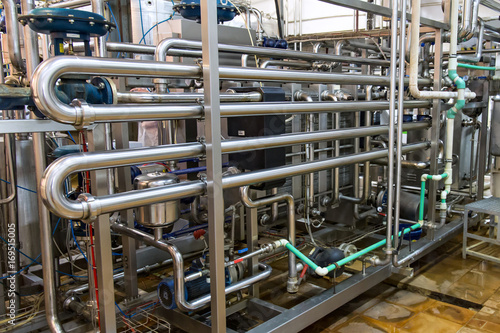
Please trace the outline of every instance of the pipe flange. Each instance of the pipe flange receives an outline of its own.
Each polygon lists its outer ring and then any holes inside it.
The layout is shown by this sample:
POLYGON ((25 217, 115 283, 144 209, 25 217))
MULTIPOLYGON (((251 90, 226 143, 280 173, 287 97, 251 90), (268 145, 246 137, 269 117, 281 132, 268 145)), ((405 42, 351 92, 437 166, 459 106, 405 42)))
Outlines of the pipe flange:
POLYGON ((87 223, 91 223, 95 221, 100 214, 101 216, 102 208, 98 200, 95 199, 95 197, 88 193, 83 193, 78 196, 78 200, 82 203, 84 210, 84 215, 82 219, 83 222, 87 223))
POLYGON ((75 128, 80 129, 86 126, 93 124, 95 120, 95 112, 91 106, 84 101, 78 99, 74 99, 71 103, 75 110, 76 116, 75 123, 73 124, 75 128))
POLYGON ((287 292, 293 294, 297 293, 299 289, 298 277, 288 277, 287 284, 287 292))
POLYGON ((332 201, 332 198, 328 196, 325 196, 321 198, 319 202, 322 207, 326 207, 330 205, 332 201))
POLYGON ((70 304, 73 302, 81 302, 80 298, 74 295, 73 295, 66 298, 63 303, 63 308, 66 310, 71 310, 70 304))

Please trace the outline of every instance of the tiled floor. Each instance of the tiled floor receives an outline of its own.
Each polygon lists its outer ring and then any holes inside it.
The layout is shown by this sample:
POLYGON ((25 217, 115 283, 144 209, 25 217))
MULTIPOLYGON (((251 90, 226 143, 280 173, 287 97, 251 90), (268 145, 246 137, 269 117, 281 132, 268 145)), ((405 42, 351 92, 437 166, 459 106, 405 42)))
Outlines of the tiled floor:
MULTIPOLYGON (((415 264, 416 278, 392 278, 340 308, 318 322, 303 330, 302 333, 328 332, 351 333, 378 332, 447 333, 474 333, 483 332, 500 333, 500 265, 490 263, 472 258, 462 259, 458 239, 455 243, 425 257, 415 264)), ((500 253, 500 248, 488 248, 491 253, 500 253)))

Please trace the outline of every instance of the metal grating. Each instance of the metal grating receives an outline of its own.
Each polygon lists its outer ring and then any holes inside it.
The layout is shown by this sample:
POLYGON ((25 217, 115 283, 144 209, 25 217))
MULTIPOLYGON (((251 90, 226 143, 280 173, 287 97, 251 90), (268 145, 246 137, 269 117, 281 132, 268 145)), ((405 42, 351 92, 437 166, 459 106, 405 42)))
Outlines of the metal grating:
POLYGON ((492 215, 499 215, 500 217, 500 198, 492 197, 486 199, 477 201, 469 204, 465 205, 465 209, 468 210, 484 213, 492 215))

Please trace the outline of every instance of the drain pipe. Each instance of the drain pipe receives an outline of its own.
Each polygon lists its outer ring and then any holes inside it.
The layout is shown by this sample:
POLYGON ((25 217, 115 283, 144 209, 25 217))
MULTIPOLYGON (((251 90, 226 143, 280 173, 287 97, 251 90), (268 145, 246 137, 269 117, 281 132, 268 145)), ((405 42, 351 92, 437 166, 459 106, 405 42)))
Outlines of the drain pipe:
MULTIPOLYGON (((276 203, 280 201, 286 201, 288 206, 287 216, 288 218, 288 242, 295 247, 295 236, 296 232, 295 221, 295 204, 293 196, 287 193, 286 194, 276 195, 255 200, 250 199, 249 192, 249 186, 240 187, 240 195, 242 203, 247 207, 251 208, 255 208, 276 203)), ((287 285, 287 291, 290 293, 296 293, 298 290, 298 283, 295 254, 290 250, 288 259, 289 271, 287 285)))
POLYGON ((484 22, 483 20, 479 18, 478 21, 479 30, 478 35, 478 39, 476 47, 476 52, 475 56, 459 55, 457 57, 458 60, 466 62, 476 63, 480 61, 482 57, 483 46, 484 38, 484 22))
POLYGON ((22 72, 26 71, 26 67, 23 61, 21 50, 20 42, 20 38, 19 25, 17 18, 17 6, 15 0, 1 0, 4 7, 7 30, 7 34, 9 54, 9 58, 12 64, 17 71, 22 72))
MULTIPOLYGON (((340 180, 340 168, 336 168, 332 171, 334 172, 333 179, 334 183, 332 187, 334 186, 334 197, 332 202, 335 204, 339 202, 340 198, 339 182, 340 180)), ((321 95, 321 100, 337 102, 339 98, 336 94, 326 89, 321 95)), ((340 128, 340 114, 336 112, 333 116, 333 128, 336 130, 340 128)), ((336 139, 334 143, 335 151, 335 155, 336 157, 340 156, 340 141, 336 139)))
MULTIPOLYGON (((314 173, 310 173, 308 176, 308 186, 306 186, 306 198, 307 196, 306 204, 306 215, 309 221, 310 215, 314 205, 314 196, 315 190, 314 177, 314 173)), ((314 101, 306 92, 302 91, 297 91, 295 94, 295 100, 300 101, 304 101, 310 103, 314 101)), ((310 161, 314 161, 314 143, 307 143, 306 146, 306 160, 310 161)), ((306 131, 311 133, 314 132, 314 114, 311 113, 306 119, 306 131)))
MULTIPOLYGON (((457 86, 457 93, 458 97, 454 106, 447 111, 446 136, 445 163, 444 173, 439 175, 432 175, 424 174, 421 178, 421 191, 420 196, 419 219, 417 225, 424 226, 424 214, 425 184, 426 180, 440 181, 445 179, 445 188, 441 193, 440 216, 440 223, 435 227, 433 222, 431 227, 442 228, 446 222, 446 216, 447 206, 446 199, 451 190, 452 178, 452 157, 455 115, 465 106, 465 81, 457 75, 457 49, 458 11, 458 0, 452 0, 451 5, 451 33, 449 57, 449 62, 448 66, 449 76, 457 86)), ((393 265, 397 267, 402 265, 410 259, 398 261, 396 253, 393 258, 393 265)))
MULTIPOLYGON (((459 93, 465 95, 461 97, 464 97, 472 99, 476 97, 476 94, 472 92, 465 92, 465 89, 460 93, 460 88, 458 92, 437 91, 420 91, 418 88, 418 73, 419 51, 420 44, 419 43, 420 20, 421 6, 421 0, 412 0, 412 7, 411 35, 410 44, 410 79, 409 88, 413 97, 421 99, 437 99, 456 98, 460 99, 459 93)), ((453 2, 457 0, 452 0, 452 18, 450 40, 450 65, 451 63, 451 58, 454 57, 456 65, 456 52, 458 26, 458 5, 453 6, 453 2), (452 19, 455 15, 454 10, 456 11, 457 18, 456 20, 452 19), (452 49, 451 45, 454 45, 454 52, 452 49)), ((449 75, 452 80, 453 67, 449 66, 449 75)), ((456 66, 455 67, 455 74, 456 72, 456 66)))
POLYGON ((394 205, 393 198, 394 192, 393 188, 394 178, 394 153, 395 131, 396 94, 397 49, 398 9, 398 0, 392 0, 391 32, 392 40, 391 38, 390 79, 390 91, 389 126, 388 159, 388 184, 387 219, 387 223, 386 238, 385 242, 386 246, 386 255, 384 259, 376 258, 374 265, 385 265, 390 263, 393 253, 392 243, 393 203, 394 205))

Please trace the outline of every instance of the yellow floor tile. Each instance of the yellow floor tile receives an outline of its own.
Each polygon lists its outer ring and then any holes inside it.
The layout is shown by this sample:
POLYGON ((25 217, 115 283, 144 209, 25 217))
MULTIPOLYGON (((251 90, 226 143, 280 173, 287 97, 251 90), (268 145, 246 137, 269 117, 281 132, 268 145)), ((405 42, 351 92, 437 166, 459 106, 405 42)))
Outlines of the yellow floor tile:
POLYGON ((475 311, 456 306, 441 302, 437 301, 430 308, 425 311, 429 314, 435 316, 455 322, 459 324, 463 325, 470 321, 471 319, 476 313, 475 311))
POLYGON ((456 333, 461 329, 462 325, 422 312, 418 314, 414 317, 409 320, 402 328, 412 333, 456 333))

